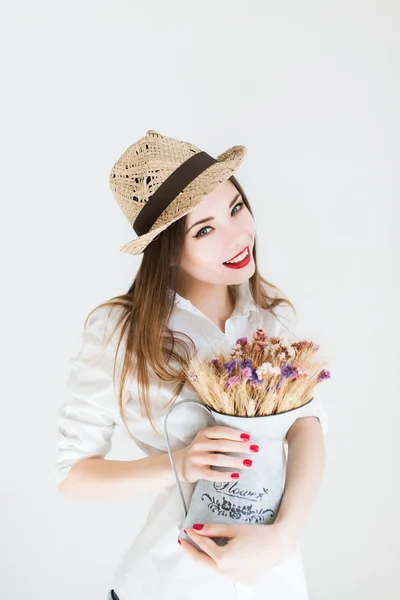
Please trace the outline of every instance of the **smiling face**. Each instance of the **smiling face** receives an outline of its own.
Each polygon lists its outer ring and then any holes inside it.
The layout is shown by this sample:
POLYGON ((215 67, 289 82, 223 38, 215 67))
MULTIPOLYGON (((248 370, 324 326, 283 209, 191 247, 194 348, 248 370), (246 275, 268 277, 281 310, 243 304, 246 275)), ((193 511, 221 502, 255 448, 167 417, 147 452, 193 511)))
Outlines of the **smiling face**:
POLYGON ((244 203, 242 197, 233 183, 227 180, 216 189, 205 197, 197 207, 187 215, 187 223, 185 237, 185 247, 182 259, 181 268, 184 274, 195 280, 210 284, 225 285, 234 285, 249 279, 255 271, 255 265, 253 257, 253 250, 255 234, 255 223, 252 215, 244 203), (239 263, 236 268, 229 267, 223 264, 243 252, 248 247, 249 254, 243 265, 239 263))

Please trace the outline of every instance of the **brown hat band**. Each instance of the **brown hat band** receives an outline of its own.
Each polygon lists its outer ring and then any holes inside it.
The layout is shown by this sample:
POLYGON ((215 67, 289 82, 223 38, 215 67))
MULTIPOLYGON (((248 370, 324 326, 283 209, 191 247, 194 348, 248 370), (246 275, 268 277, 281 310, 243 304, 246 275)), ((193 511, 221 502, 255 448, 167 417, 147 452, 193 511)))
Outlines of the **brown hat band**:
POLYGON ((204 151, 200 151, 189 158, 167 177, 152 196, 151 195, 141 210, 133 224, 133 228, 138 236, 148 233, 151 227, 162 213, 173 200, 186 186, 206 169, 213 164, 217 162, 217 160, 204 151))

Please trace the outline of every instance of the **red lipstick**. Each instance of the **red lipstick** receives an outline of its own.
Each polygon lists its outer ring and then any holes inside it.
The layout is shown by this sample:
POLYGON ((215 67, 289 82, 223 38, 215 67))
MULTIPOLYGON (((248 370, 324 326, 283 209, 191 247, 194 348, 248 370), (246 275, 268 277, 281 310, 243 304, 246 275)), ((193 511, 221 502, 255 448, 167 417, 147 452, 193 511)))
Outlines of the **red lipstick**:
POLYGON ((240 252, 234 257, 229 260, 232 260, 241 254, 247 249, 247 254, 243 260, 239 262, 235 263, 223 263, 226 267, 234 269, 239 269, 244 267, 249 264, 251 258, 249 245, 240 252))

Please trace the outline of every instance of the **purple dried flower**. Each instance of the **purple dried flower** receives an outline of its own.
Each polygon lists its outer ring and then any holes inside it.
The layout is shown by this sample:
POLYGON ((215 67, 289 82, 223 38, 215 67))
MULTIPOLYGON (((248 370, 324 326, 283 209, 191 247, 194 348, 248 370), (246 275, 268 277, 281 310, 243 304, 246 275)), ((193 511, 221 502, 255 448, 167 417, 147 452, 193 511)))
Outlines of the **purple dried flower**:
POLYGON ((252 374, 252 369, 249 367, 247 366, 241 369, 243 378, 247 380, 248 379, 250 378, 252 374))
POLYGON ((249 358, 245 360, 240 364, 241 368, 249 367, 252 368, 253 364, 253 362, 251 358, 249 358))
POLYGON ((252 383, 257 384, 261 384, 263 383, 263 379, 258 378, 257 374, 256 369, 252 369, 252 373, 249 379, 252 383))
POLYGON ((236 344, 238 344, 243 345, 247 343, 247 337, 242 337, 236 340, 236 344))
POLYGON ((224 363, 224 367, 229 371, 235 370, 234 369, 237 365, 239 361, 235 359, 236 360, 234 360, 224 363))
POLYGON ((330 371, 323 369, 319 374, 317 381, 318 382, 323 381, 321 380, 329 379, 331 376, 330 371))
POLYGON ((297 370, 293 366, 289 364, 284 364, 286 365, 281 366, 281 375, 283 379, 289 379, 297 376, 297 370))

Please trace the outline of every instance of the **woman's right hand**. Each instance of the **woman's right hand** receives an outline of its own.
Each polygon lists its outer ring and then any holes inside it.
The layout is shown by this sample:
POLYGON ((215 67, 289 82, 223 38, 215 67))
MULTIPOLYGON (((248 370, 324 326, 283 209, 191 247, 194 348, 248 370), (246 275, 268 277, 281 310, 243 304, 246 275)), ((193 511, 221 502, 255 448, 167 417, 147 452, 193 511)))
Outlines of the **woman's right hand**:
POLYGON ((243 457, 235 457, 217 453, 241 453, 251 455, 258 451, 258 447, 249 440, 242 440, 240 431, 226 426, 214 426, 201 429, 191 443, 187 446, 174 452, 174 460, 180 481, 194 483, 201 479, 218 482, 225 482, 240 478, 239 469, 250 468, 252 464, 251 458, 243 457), (211 466, 226 467, 233 471, 222 471, 211 469, 211 466))

